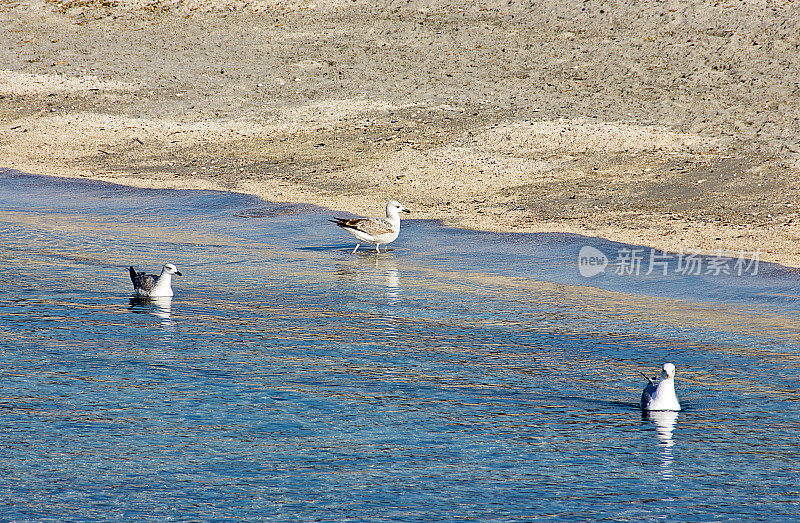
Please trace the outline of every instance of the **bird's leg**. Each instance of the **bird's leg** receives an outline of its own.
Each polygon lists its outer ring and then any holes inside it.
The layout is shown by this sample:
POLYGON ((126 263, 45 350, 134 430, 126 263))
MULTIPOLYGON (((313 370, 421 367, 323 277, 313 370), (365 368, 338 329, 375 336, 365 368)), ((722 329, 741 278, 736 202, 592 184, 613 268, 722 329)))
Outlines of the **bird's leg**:
POLYGON ((376 244, 376 253, 380 253, 381 251, 379 249, 380 244, 376 244))
POLYGON ((352 254, 355 254, 357 251, 360 245, 361 244, 357 244, 355 248, 352 252, 352 254))

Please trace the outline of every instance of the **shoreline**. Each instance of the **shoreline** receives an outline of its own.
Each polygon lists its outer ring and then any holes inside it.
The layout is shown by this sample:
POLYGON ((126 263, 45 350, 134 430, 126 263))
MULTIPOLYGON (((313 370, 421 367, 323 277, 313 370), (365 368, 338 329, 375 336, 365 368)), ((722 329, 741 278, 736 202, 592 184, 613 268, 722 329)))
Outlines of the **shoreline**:
POLYGON ((111 8, 96 2, 28 1, 0 9, 7 30, 0 52, 0 153, 4 167, 35 174, 90 178, 139 187, 238 191, 269 201, 309 203, 362 215, 382 215, 385 200, 396 199, 415 209, 412 217, 439 219, 448 226, 497 232, 566 232, 674 252, 759 251, 761 260, 800 268, 800 134, 800 92, 787 78, 800 76, 800 59, 784 21, 800 17, 785 5, 768 15, 749 5, 726 11, 694 1, 673 11, 656 1, 604 11, 590 5, 583 12, 554 0, 539 8, 481 2, 461 11, 445 1, 417 2, 383 11, 365 2, 267 3, 251 10, 214 0, 202 11, 180 2, 126 0, 111 8), (664 25, 647 21, 662 10, 664 25))
MULTIPOLYGON (((526 227, 504 228, 501 224, 493 228, 487 227, 479 220, 466 220, 458 221, 443 213, 414 210, 413 214, 404 220, 440 220, 445 226, 463 229, 497 233, 531 233, 575 234, 589 238, 599 238, 610 241, 676 255, 683 252, 689 255, 718 256, 730 258, 744 257, 749 260, 756 258, 761 262, 768 262, 792 268, 799 267, 782 262, 780 258, 769 257, 756 243, 737 248, 722 244, 709 248, 695 247, 686 249, 686 242, 662 241, 642 242, 642 229, 622 230, 592 230, 550 222, 531 223, 526 227)), ((273 199, 266 197, 267 192, 257 187, 250 191, 245 187, 233 189, 205 179, 194 179, 190 181, 161 180, 154 178, 130 177, 123 180, 113 176, 97 176, 90 173, 72 173, 68 172, 48 174, 33 173, 16 168, 9 169, 25 174, 59 177, 67 179, 99 181, 124 186, 144 189, 195 190, 206 190, 237 193, 256 197, 265 202, 278 203, 309 204, 329 209, 333 212, 344 211, 367 216, 382 216, 383 203, 379 202, 373 207, 362 213, 350 211, 354 205, 339 205, 329 202, 341 202, 341 196, 330 199, 322 197, 317 198, 273 199)), ((724 228, 711 229, 712 233, 724 233, 730 231, 724 228)), ((655 233, 663 232, 656 229, 655 233)))

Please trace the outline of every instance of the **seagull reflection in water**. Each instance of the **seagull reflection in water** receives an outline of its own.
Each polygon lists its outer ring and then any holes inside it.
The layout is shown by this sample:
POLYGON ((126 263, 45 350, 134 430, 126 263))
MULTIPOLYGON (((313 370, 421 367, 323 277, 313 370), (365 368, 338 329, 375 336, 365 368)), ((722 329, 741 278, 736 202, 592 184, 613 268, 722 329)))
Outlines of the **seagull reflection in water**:
POLYGON ((391 299, 389 304, 394 305, 399 296, 400 286, 400 274, 395 260, 391 256, 383 257, 361 257, 355 258, 354 263, 344 264, 340 264, 337 269, 337 274, 340 278, 357 282, 368 282, 386 286, 387 289, 385 295, 391 299))
POLYGON ((382 257, 372 256, 356 257, 351 263, 338 265, 337 274, 341 279, 363 284, 364 283, 384 286, 385 305, 389 307, 383 314, 386 335, 391 338, 398 338, 403 336, 396 330, 397 316, 392 309, 400 305, 401 283, 400 271, 398 270, 396 261, 391 253, 384 252, 382 257))
POLYGON ((643 420, 649 420, 655 425, 656 435, 662 448, 660 457, 661 463, 661 476, 663 480, 668 480, 674 477, 672 466, 673 462, 672 449, 674 445, 673 433, 680 413, 676 411, 643 411, 642 416, 643 420))
POLYGON ((159 318, 161 327, 170 327, 175 325, 175 321, 171 319, 171 309, 172 297, 157 297, 135 296, 130 298, 130 309, 132 313, 147 314, 151 314, 159 318))

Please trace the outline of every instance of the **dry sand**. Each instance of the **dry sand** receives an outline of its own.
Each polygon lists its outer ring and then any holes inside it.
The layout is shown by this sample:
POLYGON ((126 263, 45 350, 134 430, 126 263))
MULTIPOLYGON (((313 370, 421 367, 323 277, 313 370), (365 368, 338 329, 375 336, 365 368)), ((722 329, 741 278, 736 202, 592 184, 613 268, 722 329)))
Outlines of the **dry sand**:
POLYGON ((0 166, 38 174, 91 177, 135 186, 221 189, 251 193, 272 201, 309 202, 355 213, 377 214, 390 196, 416 209, 415 217, 438 218, 453 226, 502 231, 566 231, 677 251, 761 251, 761 259, 800 267, 800 10, 793 2, 673 1, 612 2, 547 0, 540 2, 348 1, 23 0, 0 5, 0 166))

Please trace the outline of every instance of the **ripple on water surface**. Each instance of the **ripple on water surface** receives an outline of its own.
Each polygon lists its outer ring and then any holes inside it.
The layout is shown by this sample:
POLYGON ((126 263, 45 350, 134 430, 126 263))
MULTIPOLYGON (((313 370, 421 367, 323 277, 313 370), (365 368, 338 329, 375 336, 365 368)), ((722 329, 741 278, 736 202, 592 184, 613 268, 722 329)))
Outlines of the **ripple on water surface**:
POLYGON ((0 175, 0 350, 3 361, 0 427, 2 513, 6 519, 236 519, 475 520, 498 519, 793 519, 797 510, 798 350, 796 271, 767 264, 747 275, 663 274, 606 273, 584 279, 577 269, 578 251, 588 244, 608 256, 634 247, 570 235, 502 235, 447 229, 437 223, 409 220, 388 253, 351 256, 352 240, 326 222, 332 213, 316 207, 266 203, 248 196, 207 191, 154 191, 9 173, 0 175), (676 362, 678 392, 686 411, 641 417, 637 404, 643 381, 638 371, 654 372, 664 360, 676 362), (127 266, 155 272, 168 260, 185 274, 174 280, 175 298, 147 301, 132 299, 127 266))

